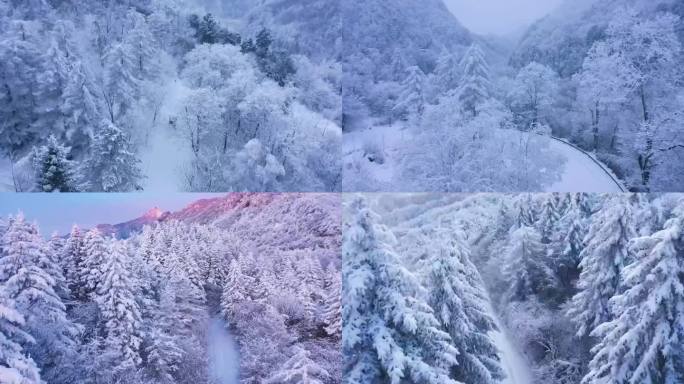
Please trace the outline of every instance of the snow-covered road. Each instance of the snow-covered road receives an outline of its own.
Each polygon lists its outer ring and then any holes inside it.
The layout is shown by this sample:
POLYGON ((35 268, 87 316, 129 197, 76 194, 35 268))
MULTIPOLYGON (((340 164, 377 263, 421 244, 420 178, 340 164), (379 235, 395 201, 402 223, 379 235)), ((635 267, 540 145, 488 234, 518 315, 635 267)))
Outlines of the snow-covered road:
MULTIPOLYGON (((371 129, 362 130, 345 133, 344 144, 345 161, 349 164, 356 162, 365 168, 361 175, 373 179, 376 189, 386 191, 401 190, 403 186, 397 174, 402 158, 413 156, 420 149, 412 148, 412 144, 414 139, 410 131, 397 126, 376 126, 371 129), (365 147, 378 148, 385 156, 384 162, 369 163, 364 157, 365 147)), ((587 153, 563 140, 548 136, 548 143, 550 151, 565 158, 560 181, 541 183, 549 185, 538 192, 592 192, 603 193, 622 192, 627 190, 617 177, 604 165, 587 153)))
POLYGON ((169 118, 174 116, 182 109, 181 102, 188 92, 188 88, 178 80, 170 80, 164 93, 165 98, 159 112, 157 122, 151 129, 148 145, 141 152, 141 158, 143 171, 146 177, 143 181, 145 191, 152 192, 177 192, 182 190, 183 167, 189 163, 192 155, 188 145, 182 141, 178 134, 172 131, 169 125, 169 118))
POLYGON ((212 384, 239 384, 239 354, 236 343, 232 336, 227 330, 225 322, 217 317, 211 320, 208 334, 209 374, 212 384))
POLYGON ((528 363, 519 348, 517 348, 512 340, 507 336, 505 328, 490 304, 489 310, 490 314, 494 319, 499 330, 490 332, 489 335, 499 350, 499 356, 501 360, 501 365, 507 377, 500 384, 532 384, 534 381, 532 372, 528 363))
POLYGON ((606 193, 617 192, 623 192, 623 187, 618 183, 617 178, 611 177, 607 169, 600 165, 587 154, 567 143, 561 140, 550 138, 550 146, 553 151, 560 154, 566 158, 564 173, 559 181, 551 185, 547 190, 549 192, 602 192, 606 193))

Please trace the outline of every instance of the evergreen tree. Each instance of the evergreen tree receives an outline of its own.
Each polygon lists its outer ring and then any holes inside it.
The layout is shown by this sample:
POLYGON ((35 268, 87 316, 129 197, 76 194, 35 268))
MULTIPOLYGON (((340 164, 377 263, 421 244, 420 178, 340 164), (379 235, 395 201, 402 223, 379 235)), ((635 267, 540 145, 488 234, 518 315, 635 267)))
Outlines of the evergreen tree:
POLYGON ((252 299, 247 292, 247 290, 254 281, 254 279, 247 275, 243 274, 241 264, 235 259, 230 262, 229 270, 221 298, 221 305, 222 313, 229 322, 236 312, 238 306, 243 302, 252 299))
POLYGON ((3 37, 0 41, 0 85, 3 90, 0 94, 0 146, 6 154, 12 154, 17 150, 25 147, 42 133, 32 124, 36 119, 34 106, 37 105, 33 91, 37 87, 35 79, 40 67, 41 51, 36 23, 22 20, 9 23, 3 33, 3 37))
POLYGON ((219 28, 218 24, 211 13, 207 13, 198 24, 198 28, 199 42, 203 44, 214 44, 218 42, 219 32, 219 28))
POLYGON ((324 302, 323 319, 325 326, 325 330, 328 335, 336 337, 341 337, 342 327, 342 319, 341 315, 342 311, 341 298, 342 290, 341 273, 333 267, 329 266, 328 279, 329 277, 329 285, 326 290, 326 294, 324 302))
POLYGON ((394 108, 395 114, 405 119, 412 117, 417 117, 421 116, 424 110, 425 102, 424 93, 425 75, 419 67, 416 66, 412 66, 407 69, 407 76, 401 84, 402 90, 394 108))
POLYGON ((76 345, 75 338, 78 330, 71 321, 67 319, 65 306, 55 290, 57 280, 46 271, 60 272, 46 253, 47 248, 34 225, 25 222, 23 215, 20 214, 10 219, 9 225, 2 239, 2 255, 0 255, 0 287, 16 305, 16 309, 26 317, 25 330, 33 337, 23 346, 40 364, 43 369, 44 378, 54 379, 61 376, 68 376, 69 368, 73 369, 72 363, 76 345))
POLYGON ((154 376, 165 382, 171 383, 175 381, 173 375, 179 368, 185 353, 180 347, 177 339, 179 334, 177 329, 178 323, 174 317, 174 313, 176 309, 176 292, 172 290, 177 287, 172 284, 163 286, 159 293, 159 301, 151 315, 153 319, 150 328, 150 332, 147 336, 147 345, 145 349, 146 357, 146 366, 152 371, 154 376))
POLYGON ((527 299, 532 295, 536 295, 542 293, 546 287, 553 286, 553 274, 545 263, 545 254, 543 245, 541 241, 541 237, 537 230, 531 227, 523 226, 516 229, 511 233, 509 243, 505 251, 502 273, 509 286, 509 297, 513 300, 519 300, 523 301, 527 299))
POLYGON ((135 69, 133 72, 138 80, 143 80, 152 78, 156 76, 159 70, 158 65, 155 61, 158 54, 157 44, 150 30, 147 22, 143 16, 136 11, 130 10, 128 16, 129 20, 132 25, 131 29, 126 37, 126 43, 130 48, 135 64, 135 69))
POLYGON ((102 282, 103 274, 102 269, 105 264, 109 250, 102 235, 96 227, 86 233, 83 244, 85 252, 85 258, 81 266, 79 280, 85 284, 80 293, 81 297, 92 297, 98 290, 98 285, 102 282))
POLYGON ((552 194, 548 194, 543 197, 543 201, 541 205, 541 210, 539 213, 538 219, 535 226, 538 230, 543 244, 551 244, 553 233, 555 233, 557 223, 560 218, 557 195, 552 194))
POLYGON ((343 233, 343 278, 346 283, 343 287, 343 344, 345 383, 363 383, 384 381, 396 384, 407 381, 420 384, 425 383, 453 384, 457 382, 449 377, 449 369, 456 364, 457 350, 451 345, 452 341, 447 333, 440 330, 440 325, 429 306, 417 296, 419 287, 415 277, 401 265, 389 242, 390 236, 383 227, 375 224, 376 217, 366 206, 365 201, 359 198, 350 205, 352 216, 345 226, 343 233))
POLYGON ((66 82, 63 92, 61 109, 66 137, 68 138, 75 150, 82 152, 89 148, 91 140, 94 135, 95 129, 102 118, 102 110, 99 97, 100 92, 93 81, 93 76, 83 64, 81 61, 77 61, 73 65, 66 82))
POLYGON ((460 64, 461 74, 460 84, 458 90, 458 97, 464 111, 476 116, 478 112, 478 108, 483 102, 489 98, 491 85, 489 79, 489 68, 485 58, 484 54, 477 44, 473 44, 466 52, 460 64))
POLYGON ((626 290, 611 299, 610 304, 615 318, 599 325, 591 335, 602 339, 592 350, 595 354, 589 366, 590 370, 582 383, 653 383, 672 384, 684 382, 684 352, 682 348, 684 338, 684 200, 673 210, 673 217, 665 224, 664 229, 649 236, 636 238, 631 245, 636 255, 635 261, 623 270, 626 290))
POLYGON ((69 289, 76 300, 86 300, 85 291, 86 285, 84 280, 82 280, 81 272, 84 266, 85 260, 87 256, 82 232, 78 226, 74 225, 66 242, 63 254, 63 262, 61 263, 63 267, 63 272, 69 289))
POLYGON ((43 382, 40 377, 39 370, 34 361, 31 357, 26 355, 22 348, 22 344, 33 341, 33 338, 23 330, 25 323, 24 317, 16 310, 13 300, 7 294, 3 289, 0 289, 0 382, 9 383, 42 384, 43 382))
POLYGON ((461 382, 470 383, 496 384, 504 377, 499 361, 497 348, 487 334, 496 328, 494 321, 489 315, 485 289, 478 272, 469 260, 469 248, 461 232, 457 231, 447 247, 439 247, 431 258, 431 267, 426 285, 429 292, 428 304, 434 309, 437 318, 446 332, 450 335, 454 345, 459 350, 458 364, 452 368, 452 377, 461 382))
POLYGON ((141 364, 140 349, 140 333, 141 320, 139 310, 132 287, 134 285, 129 274, 128 259, 124 241, 111 240, 108 254, 102 269, 102 279, 96 294, 96 301, 101 313, 101 325, 104 336, 103 349, 105 358, 111 359, 113 376, 125 375, 130 370, 135 370, 141 364))
POLYGON ((104 98, 108 111, 111 124, 122 123, 121 119, 123 118, 134 103, 138 94, 138 81, 134 74, 139 65, 130 45, 123 43, 117 43, 108 51, 104 58, 105 65, 104 98))
POLYGON ((270 31, 267 29, 263 29, 259 31, 256 37, 254 48, 256 55, 261 58, 265 58, 269 52, 271 48, 273 42, 270 31))
POLYGON ((330 374, 324 369, 309 358, 309 351, 302 348, 296 347, 294 354, 290 359, 286 361, 280 369, 264 383, 279 384, 324 384, 330 378, 330 374))
POLYGON ((581 261, 579 265, 582 269, 577 286, 579 291, 573 298, 568 314, 573 318, 578 327, 578 335, 582 336, 590 333, 599 325, 613 319, 608 303, 611 298, 619 293, 622 270, 629 260, 628 249, 629 241, 636 235, 633 220, 633 214, 628 196, 616 196, 607 200, 599 213, 593 217, 587 236, 584 240, 585 246, 580 255, 581 261))
POLYGON ((54 135, 50 135, 48 139, 47 145, 35 148, 33 154, 34 168, 36 171, 36 187, 38 191, 45 192, 74 192, 78 191, 77 171, 75 165, 69 158, 70 148, 60 144, 54 135))
MULTIPOLYGON (((440 92, 445 93, 457 92, 461 83, 461 79, 463 74, 462 69, 462 62, 458 60, 455 54, 451 53, 446 53, 439 58, 435 70, 435 79, 434 77, 435 86, 440 92)), ((405 71, 406 66, 403 66, 400 71, 396 71, 395 73, 401 73, 405 71)))
POLYGON ((88 181, 89 191, 96 192, 129 192, 141 189, 139 182, 143 176, 139 167, 140 161, 133 152, 129 137, 119 128, 110 122, 104 120, 94 138, 90 154, 84 165, 83 174, 88 181))

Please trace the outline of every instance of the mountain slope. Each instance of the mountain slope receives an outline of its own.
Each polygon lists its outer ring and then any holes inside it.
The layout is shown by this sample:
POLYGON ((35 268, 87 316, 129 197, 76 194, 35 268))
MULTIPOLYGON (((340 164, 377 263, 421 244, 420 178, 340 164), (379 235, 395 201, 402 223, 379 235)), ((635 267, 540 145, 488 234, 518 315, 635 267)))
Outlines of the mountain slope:
POLYGON ((559 73, 563 77, 568 77, 578 72, 581 67, 583 59, 591 46, 595 41, 603 38, 605 29, 617 10, 626 7, 631 7, 646 14, 652 13, 658 10, 666 10, 684 16, 684 6, 675 0, 573 0, 566 0, 557 10, 530 26, 521 39, 510 60, 510 64, 518 69, 533 61, 548 65, 559 73))
POLYGON ((115 235, 119 238, 127 238, 140 231, 146 225, 154 225, 154 223, 175 220, 187 223, 211 225, 227 229, 245 239, 254 239, 256 247, 269 246, 290 249, 313 248, 323 248, 330 249, 339 244, 340 222, 340 196, 333 194, 232 193, 222 197, 199 200, 176 212, 164 212, 157 208, 152 209, 140 217, 123 223, 98 225, 98 229, 109 235, 115 235))

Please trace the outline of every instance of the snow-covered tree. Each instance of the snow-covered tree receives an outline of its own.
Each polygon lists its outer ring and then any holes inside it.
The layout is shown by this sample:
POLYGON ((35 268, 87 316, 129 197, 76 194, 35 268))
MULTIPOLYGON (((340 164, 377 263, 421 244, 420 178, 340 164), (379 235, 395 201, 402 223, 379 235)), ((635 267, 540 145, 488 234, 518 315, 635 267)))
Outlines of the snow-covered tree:
POLYGON ((137 79, 144 80, 153 78, 158 74, 159 66, 157 62, 158 58, 157 44, 149 28, 148 23, 143 15, 134 10, 130 10, 127 15, 128 21, 131 25, 131 29, 127 32, 126 43, 130 48, 134 59, 135 67, 134 73, 137 79))
POLYGON ((99 98, 100 91, 93 79, 93 76, 83 62, 79 61, 74 63, 65 84, 61 99, 62 101, 61 109, 66 137, 68 137, 74 148, 82 152, 90 146, 90 142, 99 123, 103 119, 102 112, 101 102, 99 98))
POLYGON ((289 360, 285 362, 281 368, 265 381, 265 383, 276 384, 323 384, 330 378, 330 374, 314 362, 309 356, 310 352, 305 349, 299 347, 295 347, 293 356, 289 360))
POLYGON ((16 309, 13 301, 4 290, 0 289, 0 382, 7 383, 15 383, 38 384, 44 383, 40 377, 39 370, 33 359, 22 350, 22 344, 33 341, 33 338, 22 329, 25 324, 24 317, 16 309))
POLYGON ((519 116, 522 123, 524 123, 523 129, 535 129, 541 122, 541 120, 554 100, 558 85, 558 81, 557 74, 551 69, 539 63, 532 62, 520 70, 515 79, 511 90, 510 91, 509 98, 513 99, 512 103, 514 110, 519 116))
POLYGON ((80 293, 83 297, 87 296, 90 297, 98 291, 98 286, 104 279, 103 269, 108 253, 110 252, 104 238, 99 230, 96 228, 87 232, 83 240, 83 245, 85 253, 85 257, 79 271, 80 276, 79 281, 83 282, 85 285, 80 293))
POLYGON ((378 381, 386 381, 395 384, 408 380, 415 383, 458 383, 448 375, 450 368, 457 364, 458 351, 451 345, 452 341, 447 333, 441 330, 439 323, 430 307, 418 296, 419 286, 415 276, 402 266, 391 245, 391 236, 384 227, 376 224, 376 215, 367 208, 364 199, 358 198, 352 202, 343 234, 343 278, 346 283, 343 287, 342 347, 345 358, 345 383, 364 383, 378 381))
POLYGON ((486 292, 478 272, 469 260, 470 254, 469 247, 460 231, 451 235, 452 239, 447 246, 438 246, 434 255, 430 256, 431 266, 426 286, 429 292, 428 302, 444 330, 450 335, 454 345, 459 351, 457 358, 458 364, 451 369, 452 377, 463 383, 497 383, 504 377, 499 361, 497 348, 487 333, 497 328, 488 312, 486 292))
POLYGON ((323 321, 325 325, 325 330, 328 335, 336 337, 341 337, 342 327, 342 306, 341 302, 342 288, 341 273, 329 265, 328 272, 329 285, 326 290, 325 295, 323 314, 323 321))
POLYGON ((478 108, 490 95, 489 67, 485 58, 484 54, 478 45, 472 44, 466 52, 460 64, 461 70, 461 77, 458 90, 458 96, 463 109, 474 116, 478 113, 478 108))
POLYGON ((57 284, 62 274, 46 252, 47 248, 34 225, 25 222, 23 215, 20 214, 10 219, 8 228, 2 239, 2 254, 0 254, 0 288, 16 306, 16 310, 26 317, 25 330, 32 336, 24 347, 31 356, 35 357, 43 369, 43 377, 52 380, 62 377, 69 377, 69 370, 73 368, 75 350, 76 344, 75 340, 78 330, 66 316, 66 308, 56 291, 57 284), (59 275, 53 277, 48 271, 59 275))
POLYGON ((86 159, 82 172, 88 183, 88 190, 94 192, 129 192, 141 189, 139 182, 143 176, 139 167, 140 160, 135 155, 128 135, 115 125, 108 121, 102 121, 93 141, 90 156, 86 159))
POLYGON ((38 191, 45 192, 74 192, 78 191, 79 183, 77 170, 74 162, 69 159, 70 148, 61 144, 54 135, 50 135, 47 144, 38 148, 34 148, 33 156, 34 168, 36 172, 36 187, 38 191))
POLYGON ((62 256, 63 273, 66 279, 68 287, 76 299, 85 299, 85 282, 82 278, 81 272, 83 269, 87 255, 84 243, 84 236, 80 228, 74 224, 66 241, 62 256))
POLYGON ((630 260, 628 246, 630 241, 636 234, 633 221, 633 213, 628 195, 619 195, 608 199, 604 204, 600 212, 594 216, 584 241, 584 248, 580 254, 580 264, 581 272, 577 286, 579 291, 573 298, 569 310, 569 314, 574 320, 578 327, 578 336, 590 334, 597 326, 614 318, 610 309, 609 300, 620 292, 622 281, 622 270, 630 260))
POLYGON ((102 272, 104 279, 100 282, 95 298, 101 313, 101 325, 104 336, 103 349, 105 358, 111 358, 112 372, 114 376, 126 374, 130 370, 134 370, 138 368, 141 362, 140 351, 141 340, 140 335, 141 320, 139 307, 134 294, 132 278, 130 274, 127 251, 125 241, 111 240, 109 246, 109 251, 102 267, 102 272))
POLYGON ((673 212, 673 217, 666 222, 664 229, 649 236, 634 239, 631 246, 636 255, 634 262, 623 270, 625 290, 613 297, 610 302, 614 318, 598 326, 591 335, 602 339, 593 349, 594 357, 589 366, 589 371, 582 383, 655 383, 672 384, 684 381, 684 354, 682 347, 684 334, 684 202, 680 202, 673 212))
POLYGON ((40 133, 32 123, 36 120, 35 109, 36 102, 33 91, 36 87, 36 76, 40 69, 41 54, 39 41, 40 37, 39 30, 40 26, 36 22, 21 20, 11 22, 4 29, 3 38, 0 43, 0 79, 4 91, 0 93, 0 147, 6 155, 12 156, 18 150, 23 148, 36 138, 40 133))
POLYGON ((130 45, 123 43, 117 43, 108 51, 104 58, 105 66, 105 79, 103 91, 104 100, 106 104, 109 119, 111 124, 122 124, 122 119, 133 105, 139 93, 139 83, 135 76, 136 71, 140 65, 130 45))
POLYGON ((583 207, 585 203, 586 197, 581 193, 577 193, 569 195, 571 200, 563 215, 559 220, 559 225, 554 235, 554 242, 557 246, 554 251, 556 251, 553 268, 561 288, 564 292, 572 289, 572 285, 579 275, 579 265, 581 252, 584 248, 584 239, 588 230, 587 223, 587 214, 583 207))
POLYGON ((540 294, 545 288, 553 285, 553 274, 546 264, 544 259, 546 255, 539 232, 533 227, 522 226, 513 230, 510 236, 509 244, 505 250, 502 273, 509 286, 509 295, 512 300, 526 300, 532 295, 540 294))
MULTIPOLYGON (((451 53, 444 53, 438 60, 434 72, 435 74, 433 79, 434 87, 442 93, 446 93, 457 90, 459 88, 463 74, 463 66, 461 65, 463 62, 459 60, 455 54, 451 53)), ((400 70, 393 73, 402 73, 407 69, 404 63, 400 70)))
POLYGON ((423 71, 418 66, 412 66, 407 69, 406 78, 401 82, 402 91, 394 108, 394 113, 404 119, 415 118, 420 117, 424 111, 425 105, 425 101, 424 88, 426 79, 423 71))

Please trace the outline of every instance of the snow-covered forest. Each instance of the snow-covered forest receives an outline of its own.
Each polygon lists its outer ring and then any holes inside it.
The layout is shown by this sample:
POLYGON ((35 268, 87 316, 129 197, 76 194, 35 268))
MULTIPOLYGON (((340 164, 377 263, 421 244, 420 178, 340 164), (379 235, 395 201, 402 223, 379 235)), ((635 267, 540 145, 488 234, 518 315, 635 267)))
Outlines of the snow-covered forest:
POLYGON ((343 7, 344 55, 343 71, 344 191, 563 192, 678 191, 684 189, 684 139, 681 134, 684 109, 684 50, 684 4, 678 0, 565 0, 560 7, 515 36, 480 36, 463 27, 441 0, 370 0, 343 7), (589 157, 597 177, 590 168, 576 172, 589 157))
POLYGON ((343 288, 342 341, 345 383, 581 384, 633 383, 638 384, 684 383, 684 197, 680 194, 650 195, 628 194, 544 194, 373 194, 345 197, 343 217, 343 288))
POLYGON ((332 384, 341 382, 341 281, 339 197, 332 195, 268 195, 232 194, 225 197, 193 203, 184 210, 163 215, 126 237, 105 225, 90 229, 75 227, 68 234, 43 238, 37 226, 18 213, 0 222, 0 380, 1 384, 75 383, 207 383, 225 384, 248 383, 309 383, 332 384))
MULTIPOLYGON (((332 52, 328 55, 306 49, 313 47, 296 33, 309 8, 296 1, 270 0, 266 2, 191 0, 77 0, 0 0, 0 183, 4 191, 67 191, 124 192, 142 190, 187 191, 336 191, 341 187, 341 95, 341 69, 332 52)), ((340 18, 327 17, 325 22, 333 26, 340 18)), ((326 10, 336 14, 335 7, 326 10)))

